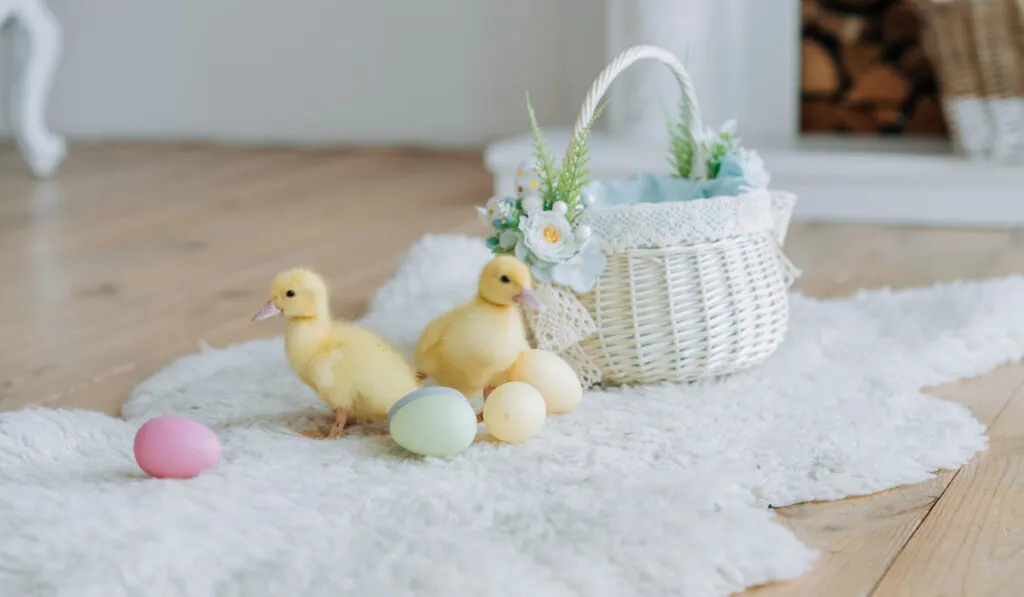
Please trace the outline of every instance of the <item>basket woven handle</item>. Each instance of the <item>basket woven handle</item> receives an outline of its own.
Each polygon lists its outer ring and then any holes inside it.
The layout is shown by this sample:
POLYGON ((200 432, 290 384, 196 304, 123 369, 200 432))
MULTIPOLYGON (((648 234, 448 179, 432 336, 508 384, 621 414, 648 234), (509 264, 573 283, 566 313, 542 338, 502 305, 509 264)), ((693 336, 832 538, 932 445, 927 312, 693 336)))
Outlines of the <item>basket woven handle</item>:
MULTIPOLYGON (((638 45, 627 49, 608 64, 595 80, 586 97, 574 126, 573 139, 581 135, 594 116, 600 101, 616 77, 636 62, 642 59, 653 58, 668 66, 673 72, 682 93, 682 106, 693 137, 701 135, 704 127, 692 82, 682 63, 671 53, 660 47, 648 45, 638 45)), ((699 142, 693 145, 693 169, 690 177, 703 180, 707 174, 706 160, 699 142)))

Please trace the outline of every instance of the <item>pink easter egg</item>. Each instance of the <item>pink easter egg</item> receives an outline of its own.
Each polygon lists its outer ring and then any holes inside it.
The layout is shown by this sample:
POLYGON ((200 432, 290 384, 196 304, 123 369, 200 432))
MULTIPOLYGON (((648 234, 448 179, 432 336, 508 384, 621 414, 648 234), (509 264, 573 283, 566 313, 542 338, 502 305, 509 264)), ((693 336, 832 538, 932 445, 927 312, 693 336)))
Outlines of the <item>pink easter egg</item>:
POLYGON ((139 428, 134 439, 134 452, 137 463, 149 475, 159 478, 192 478, 214 465, 219 460, 221 449, 218 437, 211 429, 196 421, 185 417, 165 416, 149 420, 139 428))

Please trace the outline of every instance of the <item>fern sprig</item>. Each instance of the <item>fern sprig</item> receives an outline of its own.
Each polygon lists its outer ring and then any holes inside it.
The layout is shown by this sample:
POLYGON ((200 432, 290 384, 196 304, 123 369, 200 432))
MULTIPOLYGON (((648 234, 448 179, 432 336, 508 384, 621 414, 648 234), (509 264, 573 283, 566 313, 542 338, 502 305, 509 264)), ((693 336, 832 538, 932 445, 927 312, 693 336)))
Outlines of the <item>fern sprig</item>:
POLYGON ((589 182, 590 171, 587 165, 589 161, 589 145, 588 141, 591 129, 603 111, 608 102, 599 105, 591 119, 585 125, 571 140, 559 174, 558 185, 559 197, 555 200, 560 200, 566 203, 569 214, 574 214, 580 207, 582 190, 589 182))
POLYGON ((690 129, 690 124, 684 105, 680 110, 680 119, 668 125, 670 152, 669 160, 673 170, 673 175, 682 178, 689 178, 693 168, 694 149, 693 148, 695 140, 690 129))
POLYGON ((527 106, 531 124, 534 149, 536 156, 538 173, 540 178, 540 186, 545 205, 550 200, 553 205, 557 194, 558 174, 556 170, 554 156, 550 153, 537 121, 535 113, 527 92, 527 106))
POLYGON ((570 216, 580 209, 582 188, 589 183, 589 170, 587 166, 589 159, 589 135, 594 123, 603 111, 606 103, 599 105, 593 116, 579 132, 571 139, 560 168, 556 168, 555 157, 550 153, 541 131, 527 93, 527 106, 531 124, 533 141, 544 209, 549 210, 559 201, 565 202, 570 216))
POLYGON ((734 151, 739 147, 740 141, 731 130, 727 130, 728 124, 718 134, 709 145, 708 150, 708 170, 710 179, 716 178, 720 172, 722 162, 727 154, 734 151))

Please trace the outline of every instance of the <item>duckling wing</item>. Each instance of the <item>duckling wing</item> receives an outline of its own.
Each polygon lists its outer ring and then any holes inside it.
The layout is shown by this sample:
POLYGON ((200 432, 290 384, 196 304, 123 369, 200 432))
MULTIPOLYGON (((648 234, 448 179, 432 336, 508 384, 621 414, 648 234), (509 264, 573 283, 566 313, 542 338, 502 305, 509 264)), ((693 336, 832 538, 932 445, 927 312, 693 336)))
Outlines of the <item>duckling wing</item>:
POLYGON ((450 325, 453 313, 448 313, 428 323, 417 342, 414 349, 414 355, 416 366, 420 371, 429 375, 437 368, 442 341, 450 325))
POLYGON ((308 367, 309 376, 313 387, 322 401, 328 404, 331 408, 350 407, 352 402, 351 381, 337 375, 335 370, 338 364, 342 362, 344 358, 343 352, 336 350, 329 350, 314 356, 310 361, 308 367))

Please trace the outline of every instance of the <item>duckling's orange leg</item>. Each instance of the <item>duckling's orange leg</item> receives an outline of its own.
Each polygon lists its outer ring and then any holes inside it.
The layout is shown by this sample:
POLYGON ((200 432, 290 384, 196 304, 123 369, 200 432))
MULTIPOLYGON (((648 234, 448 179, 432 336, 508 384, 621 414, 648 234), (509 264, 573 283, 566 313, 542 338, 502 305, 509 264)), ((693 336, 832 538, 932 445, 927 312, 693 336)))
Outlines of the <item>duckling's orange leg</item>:
POLYGON ((336 419, 334 424, 327 436, 328 439, 332 439, 343 435, 345 426, 348 421, 348 409, 344 408, 336 408, 334 411, 336 419))
POLYGON ((332 439, 342 435, 344 427, 355 424, 356 420, 348 418, 348 410, 343 408, 334 409, 335 417, 335 422, 329 431, 321 428, 312 429, 301 432, 304 437, 315 439, 332 439))
POLYGON ((502 370, 492 376, 485 386, 482 391, 482 396, 485 402, 491 393, 498 387, 508 382, 509 380, 509 374, 508 370, 502 370))

